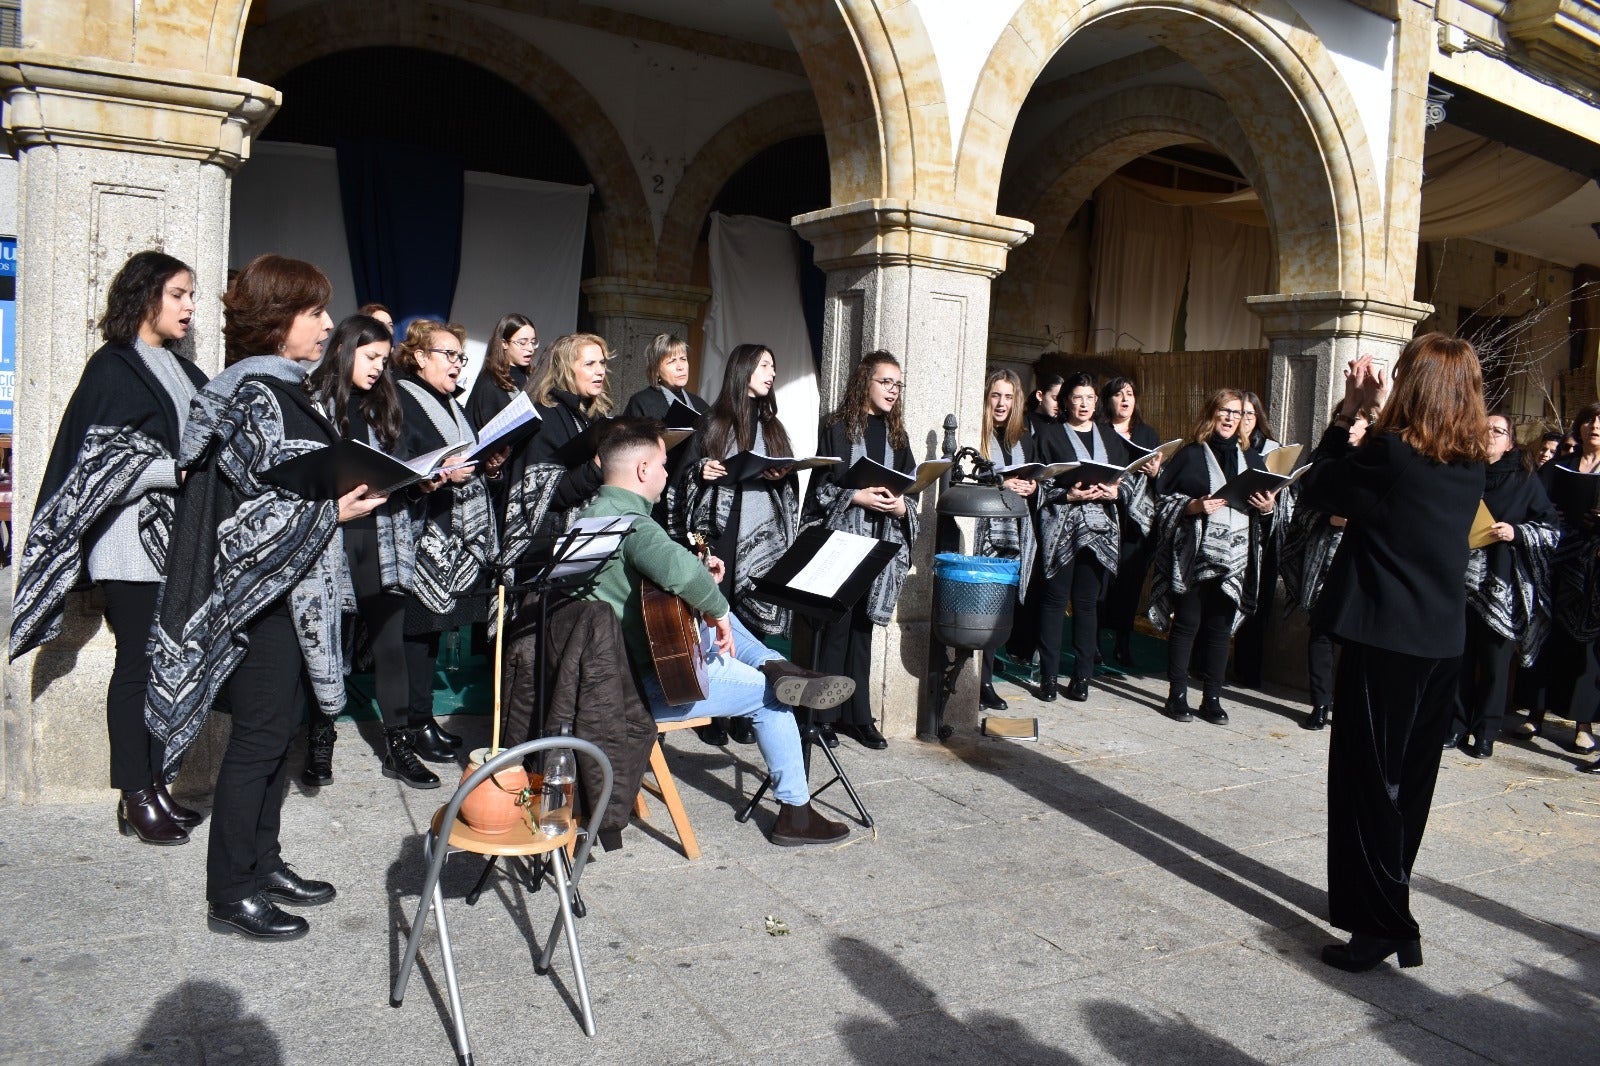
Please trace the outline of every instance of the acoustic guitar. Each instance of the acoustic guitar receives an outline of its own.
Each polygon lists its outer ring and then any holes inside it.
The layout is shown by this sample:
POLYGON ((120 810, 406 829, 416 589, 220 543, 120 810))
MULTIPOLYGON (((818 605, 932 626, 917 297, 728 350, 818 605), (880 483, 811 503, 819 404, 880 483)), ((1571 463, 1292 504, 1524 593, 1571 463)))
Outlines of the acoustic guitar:
MULTIPOLYGON (((662 589, 648 579, 643 579, 641 587, 642 612, 651 656, 658 680, 669 705, 675 706, 702 701, 709 696, 709 684, 700 617, 683 599, 662 589)), ((703 556, 707 549, 705 538, 694 534, 696 554, 703 556)))

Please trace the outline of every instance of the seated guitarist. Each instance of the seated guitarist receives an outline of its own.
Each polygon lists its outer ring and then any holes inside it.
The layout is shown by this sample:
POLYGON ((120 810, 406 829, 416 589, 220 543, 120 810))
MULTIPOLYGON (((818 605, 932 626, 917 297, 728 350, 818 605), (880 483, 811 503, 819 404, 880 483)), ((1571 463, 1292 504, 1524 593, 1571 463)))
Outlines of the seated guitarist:
POLYGON ((750 718, 781 809, 769 839, 777 845, 794 846, 835 842, 848 835, 848 826, 826 818, 812 808, 798 730, 789 706, 833 707, 848 699, 856 687, 850 678, 817 674, 781 658, 742 627, 717 587, 724 563, 712 556, 703 564, 692 552, 672 541, 650 513, 667 484, 667 459, 662 437, 664 425, 656 420, 619 418, 609 427, 598 449, 604 485, 582 516, 633 516, 633 532, 622 540, 621 550, 603 565, 589 597, 609 604, 618 615, 632 661, 641 669, 643 692, 652 713, 659 722, 703 716, 750 718), (716 654, 708 661, 708 699, 691 704, 668 705, 653 667, 641 607, 641 581, 646 578, 683 600, 715 627, 716 654))

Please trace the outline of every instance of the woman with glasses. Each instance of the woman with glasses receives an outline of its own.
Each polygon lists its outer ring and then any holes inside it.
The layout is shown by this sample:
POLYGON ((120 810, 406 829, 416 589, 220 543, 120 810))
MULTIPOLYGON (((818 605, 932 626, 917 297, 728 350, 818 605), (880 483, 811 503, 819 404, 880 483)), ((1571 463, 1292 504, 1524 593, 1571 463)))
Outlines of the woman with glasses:
POLYGON ((910 546, 917 534, 917 514, 904 497, 882 486, 851 490, 842 484, 853 464, 864 457, 908 475, 915 471, 916 463, 903 422, 903 370, 893 354, 880 350, 867 353, 856 366, 839 407, 822 421, 817 453, 844 458, 839 465, 818 468, 811 478, 801 521, 802 527, 821 526, 900 545, 898 552, 846 618, 821 627, 814 637, 818 643, 816 667, 823 674, 848 676, 856 682, 853 696, 836 711, 821 712, 863 745, 874 748, 886 746, 872 714, 870 684, 873 631, 889 624, 910 564, 910 546))
MULTIPOLYGON (((1118 515, 1119 482, 1077 480, 1070 471, 1039 485, 1039 538, 1043 577, 1039 622, 1040 699, 1048 703, 1056 699, 1059 658, 1066 608, 1070 600, 1073 614, 1074 666, 1066 697, 1074 702, 1086 702, 1098 652, 1098 603, 1119 563, 1120 541, 1118 515)), ((1094 378, 1085 372, 1069 375, 1061 388, 1061 432, 1044 438, 1038 445, 1039 461, 1049 464, 1076 461, 1122 466, 1127 460, 1121 438, 1097 420, 1098 394, 1094 378)))
MULTIPOLYGON (((1278 531, 1292 521, 1294 496, 1292 491, 1280 498, 1274 514, 1264 515, 1261 521, 1262 558, 1255 610, 1239 624, 1233 647, 1233 679, 1241 686, 1260 689, 1267 627, 1274 620, 1279 569, 1278 531)), ((1262 458, 1283 447, 1270 423, 1267 410, 1255 393, 1242 389, 1243 411, 1238 436, 1244 448, 1262 458)))
MULTIPOLYGON (((416 565, 405 608, 404 641, 408 690, 407 720, 415 753, 428 761, 453 762, 462 739, 441 728, 434 716, 432 687, 441 635, 486 619, 486 599, 471 593, 482 585, 496 548, 496 532, 486 480, 498 478, 505 455, 502 451, 478 467, 456 465, 442 474, 435 488, 420 485, 409 493, 421 524, 416 535, 416 565)), ((402 455, 418 456, 449 445, 476 443, 474 430, 454 397, 459 377, 466 364, 464 327, 425 319, 412 322, 395 358, 402 422, 399 446, 402 455)))
POLYGON ((1488 444, 1483 503, 1495 521, 1489 530, 1493 543, 1470 551, 1467 575, 1467 629, 1465 650, 1461 660, 1461 696, 1446 747, 1456 747, 1476 758, 1489 758, 1501 727, 1513 655, 1518 653, 1524 666, 1532 665, 1548 634, 1551 611, 1551 562, 1560 537, 1560 514, 1551 503, 1534 468, 1532 457, 1516 447, 1510 418, 1500 411, 1488 415, 1488 444))
MULTIPOLYGON (((762 638, 787 635, 790 612, 759 598, 753 586, 756 576, 766 573, 792 544, 798 525, 798 477, 788 468, 770 469, 743 482, 730 481, 722 461, 746 450, 776 457, 791 454, 790 438, 778 414, 775 391, 777 373, 774 355, 764 344, 740 344, 729 354, 720 391, 710 414, 691 441, 681 476, 685 532, 706 536, 713 554, 726 563, 721 588, 745 627, 762 638)), ((755 738, 747 719, 729 719, 729 735, 743 744, 755 738)), ((871 746, 885 746, 879 736, 871 746)), ((718 739, 713 731, 708 742, 718 739)))
POLYGON ((1277 493, 1254 493, 1241 511, 1216 496, 1227 481, 1247 468, 1264 469, 1260 454, 1245 449, 1239 437, 1244 405, 1243 393, 1229 388, 1213 392, 1188 444, 1178 451, 1157 478, 1157 543, 1148 617, 1158 630, 1170 630, 1168 654, 1169 695, 1161 713, 1183 723, 1197 716, 1218 725, 1229 719, 1219 700, 1225 674, 1229 640, 1240 619, 1254 611, 1262 550, 1261 518, 1273 511, 1277 493), (1191 710, 1187 697, 1191 658, 1197 639, 1200 644, 1203 698, 1198 712, 1191 710))
MULTIPOLYGON (((1120 544, 1118 567, 1108 587, 1100 623, 1114 632, 1113 660, 1121 667, 1133 669, 1131 636, 1152 558, 1154 538, 1151 534, 1155 505, 1153 486, 1161 466, 1159 457, 1138 472, 1123 479, 1118 500, 1120 544)), ((1161 441, 1157 431, 1143 420, 1137 409, 1137 394, 1133 379, 1118 375, 1108 380, 1100 390, 1100 419, 1122 439, 1144 451, 1159 447, 1161 441)))
MULTIPOLYGON (((981 456, 1002 469, 1036 461, 1035 438, 1029 433, 1020 398, 1023 389, 1017 373, 1005 368, 993 370, 987 375, 978 449, 981 456)), ((1034 575, 1037 552, 1031 502, 1028 517, 1013 519, 978 519, 974 531, 975 554, 991 557, 1017 559, 1019 564, 1018 614, 1022 613, 1034 575)), ((994 651, 983 652, 980 679, 980 704, 984 709, 1005 710, 1008 706, 993 688, 994 651)), ((1039 486, 1034 479, 1002 476, 1003 487, 1030 502, 1039 486)))
MULTIPOLYGON (((649 370, 650 386, 634 394, 629 400, 623 412, 624 416, 646 418, 663 421, 671 428, 694 428, 711 408, 710 402, 688 389, 690 366, 687 341, 675 334, 663 333, 654 337, 646 354, 649 370), (675 401, 695 413, 694 422, 668 420, 668 412, 675 401)), ((668 486, 653 512, 658 522, 668 530, 680 529, 682 524, 678 514, 680 499, 678 488, 682 469, 690 450, 684 443, 668 452, 668 486)))
POLYGON ((509 312, 496 325, 486 349, 484 365, 473 385, 466 407, 468 416, 475 427, 482 428, 508 405, 517 393, 525 390, 532 363, 539 349, 537 330, 532 321, 524 315, 509 312))

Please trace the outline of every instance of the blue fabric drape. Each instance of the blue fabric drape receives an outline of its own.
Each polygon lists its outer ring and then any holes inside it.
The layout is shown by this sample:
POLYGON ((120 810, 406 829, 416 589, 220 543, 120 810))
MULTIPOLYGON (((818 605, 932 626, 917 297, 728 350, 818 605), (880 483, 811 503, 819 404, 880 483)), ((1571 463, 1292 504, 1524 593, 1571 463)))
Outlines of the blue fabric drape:
POLYGON ((448 320, 460 269, 465 170, 460 159, 441 152, 372 141, 341 141, 335 145, 342 207, 357 304, 377 301, 389 306, 397 321, 415 316, 448 320))

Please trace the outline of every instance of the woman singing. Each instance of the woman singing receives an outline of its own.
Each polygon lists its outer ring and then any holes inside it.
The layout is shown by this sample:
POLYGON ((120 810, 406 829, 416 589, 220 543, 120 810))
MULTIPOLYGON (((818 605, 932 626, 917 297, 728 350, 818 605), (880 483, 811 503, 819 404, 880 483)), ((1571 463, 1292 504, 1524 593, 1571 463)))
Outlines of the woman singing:
POLYGON ((18 568, 12 623, 12 659, 59 635, 67 593, 86 575, 103 591, 105 619, 115 639, 115 657, 106 699, 111 785, 123 794, 118 808, 118 829, 152 845, 184 844, 200 816, 171 799, 162 769, 161 748, 153 743, 143 715, 150 668, 147 642, 164 573, 180 472, 174 462, 191 398, 208 380, 194 364, 171 350, 188 335, 195 307, 193 274, 183 262, 153 250, 134 255, 112 279, 99 329, 107 342, 90 358, 64 413, 48 462, 18 568))
MULTIPOLYGON (((1134 668, 1131 640, 1139 605, 1150 568, 1155 537, 1151 536, 1155 510, 1153 486, 1160 469, 1159 456, 1145 467, 1123 479, 1118 500, 1120 547, 1117 569, 1109 585, 1100 623, 1114 632, 1114 660, 1121 668, 1134 668)), ((1146 451, 1160 447, 1161 441, 1156 430, 1144 421, 1137 410, 1137 395, 1133 380, 1119 375, 1108 380, 1100 391, 1100 416, 1104 424, 1133 446, 1146 451)))
MULTIPOLYGON (((472 591, 480 587, 496 547, 496 533, 486 481, 497 477, 505 457, 504 451, 489 458, 480 470, 467 466, 452 467, 431 492, 418 485, 412 518, 417 560, 406 598, 403 641, 406 663, 408 728, 415 753, 429 761, 452 762, 462 740, 440 727, 433 713, 433 683, 441 634, 485 620, 486 600, 472 591)), ((474 444, 476 434, 454 398, 460 373, 466 364, 464 328, 425 319, 411 322, 395 363, 401 414, 400 455, 418 456, 449 445, 474 444)))
POLYGON ((206 875, 211 929, 280 941, 305 935, 308 923, 275 904, 315 905, 334 898, 332 884, 302 879, 281 858, 279 835, 285 761, 304 706, 302 677, 309 678, 315 702, 326 714, 337 714, 345 702, 340 635, 342 550, 337 525, 367 515, 385 501, 360 486, 339 500, 302 498, 272 484, 268 473, 280 462, 338 441, 338 432, 309 400, 302 386, 310 365, 320 359, 332 324, 325 311, 332 289, 322 271, 301 261, 265 254, 240 271, 223 297, 228 367, 194 398, 177 463, 187 474, 175 516, 169 570, 151 640, 152 662, 146 717, 164 748, 169 769, 196 737, 212 703, 226 697, 233 725, 216 781, 206 875))
MULTIPOLYGON (((403 506, 393 502, 348 522, 342 530, 346 564, 354 589, 359 617, 365 626, 373 659, 373 686, 385 729, 384 774, 414 788, 438 788, 439 778, 420 761, 414 750, 404 635, 406 592, 414 576, 415 554, 410 515, 403 506)), ((358 315, 342 320, 334 333, 326 355, 307 379, 306 390, 318 408, 343 436, 398 457, 403 414, 396 386, 384 371, 391 351, 390 331, 376 318, 358 315)), ((304 782, 318 787, 332 782, 331 759, 336 735, 332 718, 314 709, 304 782)))
POLYGON ((1459 662, 1466 636, 1467 535, 1484 490, 1487 430, 1478 357, 1470 343, 1431 332, 1409 341, 1394 367, 1394 395, 1382 405, 1387 383, 1368 355, 1351 362, 1339 418, 1321 439, 1312 469, 1302 478, 1304 505, 1350 519, 1315 614, 1315 622, 1341 644, 1329 765, 1329 903, 1331 924, 1352 934, 1351 941, 1323 948, 1323 962, 1351 972, 1369 970, 1396 953, 1402 967, 1422 964, 1419 930, 1408 903, 1412 866, 1424 833, 1444 739, 1458 695, 1459 662), (1356 412, 1382 403, 1380 417, 1358 449, 1348 446, 1348 427, 1356 412))
POLYGON ((1242 511, 1215 496, 1229 480, 1247 468, 1262 468, 1260 454, 1244 450, 1238 436, 1244 406, 1241 392, 1223 388, 1213 393, 1189 443, 1179 450, 1158 478, 1158 538, 1148 617, 1158 630, 1170 629, 1168 656, 1169 695, 1162 713, 1177 721, 1190 721, 1195 715, 1217 725, 1229 720, 1220 700, 1230 636, 1241 618, 1254 611, 1262 547, 1261 517, 1273 511, 1276 493, 1254 493, 1242 511), (1202 704, 1196 713, 1187 702, 1190 663, 1197 637, 1201 645, 1202 704))
MULTIPOLYGON (((1044 582, 1040 610, 1040 699, 1048 703, 1056 699, 1060 648, 1065 611, 1070 598, 1073 614, 1074 668, 1066 699, 1086 702, 1098 647, 1098 602, 1118 564, 1119 542, 1117 507, 1119 483, 1075 481, 1071 471, 1043 485, 1040 492, 1040 541, 1044 582)), ((1093 377, 1082 372, 1069 376, 1061 388, 1062 431, 1036 441, 1040 462, 1089 461, 1120 466, 1127 460, 1121 438, 1096 421, 1098 397, 1093 377)))
MULTIPOLYGON (((706 535, 713 555, 724 560, 726 571, 720 586, 743 624, 761 638, 786 634, 790 612, 759 598, 754 591, 754 577, 767 572, 793 542, 798 523, 798 477, 786 468, 770 469, 750 481, 729 482, 722 461, 746 450, 777 457, 790 454, 790 439, 778 415, 775 395, 776 367, 772 351, 759 344, 740 344, 728 356, 722 386, 710 416, 687 447, 693 449, 686 460, 682 478, 686 531, 706 535)), ((742 743, 754 738, 746 719, 730 719, 731 735, 742 743)))
POLYGON ((819 439, 818 454, 843 457, 844 463, 818 469, 812 476, 802 517, 802 528, 818 525, 900 545, 899 551, 846 618, 821 627, 817 633, 818 651, 816 667, 821 673, 848 676, 855 681, 854 695, 838 711, 839 727, 868 748, 881 749, 887 745, 873 718, 869 686, 874 628, 889 624, 910 564, 910 546, 917 533, 917 515, 903 497, 882 486, 850 490, 840 484, 856 461, 865 458, 906 474, 914 473, 916 464, 903 423, 903 377, 899 362, 887 350, 868 352, 856 366, 839 408, 825 419, 819 439))
MULTIPOLYGON (((651 385, 633 395, 625 407, 624 416, 649 418, 663 421, 673 428, 697 427, 701 418, 712 409, 710 402, 688 389, 690 369, 687 341, 677 335, 664 333, 654 337, 647 353, 651 385), (694 413, 694 422, 669 420, 668 412, 675 401, 694 413)), ((683 468, 688 459, 691 449, 681 444, 668 452, 669 484, 653 511, 658 523, 668 530, 681 530, 679 485, 683 468)))
POLYGON ((1456 747, 1476 758, 1490 758, 1501 724, 1514 652, 1526 666, 1534 661, 1549 631, 1552 558, 1560 537, 1560 515, 1550 502, 1529 455, 1516 448, 1510 418, 1498 412, 1488 416, 1488 461, 1483 504, 1495 521, 1490 531, 1495 543, 1470 551, 1467 575, 1467 632, 1461 672, 1461 696, 1446 747, 1456 747))
MULTIPOLYGON (((1035 461, 1035 438, 1027 430, 1027 422, 1018 399, 1021 393, 1021 383, 1016 373, 1008 369, 997 369, 988 374, 985 385, 985 400, 978 451, 982 457, 1002 469, 1035 461)), ((990 557, 1018 559, 1019 564, 1018 604, 1025 603, 1037 554, 1033 516, 1014 519, 977 519, 974 538, 976 554, 990 557)), ((984 709, 1005 710, 1009 706, 993 688, 994 651, 985 651, 982 658, 980 704, 984 709)), ((1036 480, 1003 476, 1001 485, 1025 499, 1032 498, 1038 486, 1036 480)))
POLYGON ((521 314, 511 313, 502 317, 497 324, 486 349, 484 366, 474 383, 466 407, 468 416, 473 426, 481 429, 507 406, 517 393, 525 390, 533 360, 539 348, 536 328, 530 319, 521 314))
MULTIPOLYGON (((1240 621, 1234 641, 1233 666, 1235 681, 1243 687, 1260 688, 1267 627, 1274 613, 1279 569, 1277 523, 1281 519, 1285 525, 1292 520, 1293 494, 1282 496, 1274 513, 1262 516, 1261 529, 1263 548, 1255 611, 1240 621)), ((1244 412, 1238 435, 1244 447, 1262 459, 1282 447, 1270 423, 1266 409, 1255 392, 1241 391, 1244 412)))

